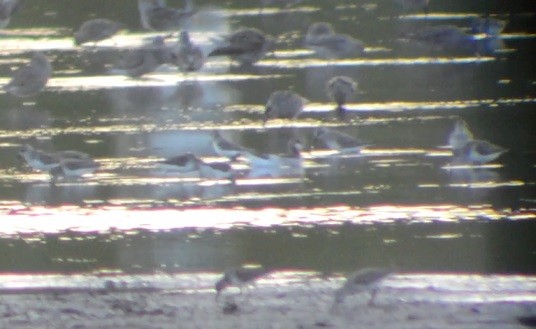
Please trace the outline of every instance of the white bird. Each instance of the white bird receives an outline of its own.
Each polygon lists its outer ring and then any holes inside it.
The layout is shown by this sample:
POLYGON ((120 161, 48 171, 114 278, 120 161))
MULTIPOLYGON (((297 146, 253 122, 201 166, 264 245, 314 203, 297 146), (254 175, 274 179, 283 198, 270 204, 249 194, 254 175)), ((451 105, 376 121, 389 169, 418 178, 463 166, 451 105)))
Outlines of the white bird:
POLYGON ((96 43, 96 42, 107 39, 111 37, 117 33, 124 25, 120 23, 107 19, 98 18, 89 20, 83 23, 80 27, 75 33, 75 44, 80 45, 84 43, 92 41, 96 43))
POLYGON ((257 29, 251 28, 242 28, 228 36, 213 50, 207 56, 228 56, 242 65, 251 65, 262 59, 268 52, 273 51, 275 44, 274 40, 257 29))
POLYGON ((266 123, 267 120, 274 118, 280 118, 293 119, 297 117, 303 110, 305 104, 307 100, 297 93, 290 90, 280 90, 272 93, 268 99, 265 108, 263 123, 266 123))
POLYGON ((52 73, 52 67, 47 57, 41 53, 35 52, 32 59, 28 65, 21 67, 13 73, 13 76, 9 83, 3 86, 3 89, 7 92, 18 97, 27 97, 35 95, 41 91, 46 85, 52 73))
POLYGON ((360 153, 363 148, 371 144, 367 142, 347 134, 331 129, 320 127, 315 130, 313 145, 321 144, 329 149, 338 151, 341 154, 356 154, 360 153))
POLYGON ((166 0, 138 0, 138 7, 140 14, 143 28, 160 31, 175 30, 186 27, 188 21, 194 13, 192 0, 185 0, 185 7, 181 10, 169 7, 166 6, 166 0))
POLYGON ((492 161, 498 158, 499 156, 508 151, 508 150, 502 147, 483 140, 471 140, 465 144, 459 151, 455 153, 454 163, 470 164, 479 165, 487 163, 492 161))
POLYGON ((309 26, 305 38, 305 46, 315 52, 319 56, 326 59, 347 58, 357 57, 364 53, 365 46, 363 42, 354 38, 349 35, 336 33, 332 25, 325 22, 318 22, 309 26))
POLYGON ((459 118, 455 123, 455 124, 453 129, 449 135, 448 140, 448 144, 452 149, 454 154, 456 154, 470 141, 474 139, 473 135, 465 121, 459 118))
POLYGON ((393 273, 391 270, 382 268, 367 268, 353 272, 348 278, 342 287, 336 290, 331 310, 333 311, 338 304, 343 303, 347 296, 364 292, 370 292, 371 296, 368 305, 373 305, 377 292, 382 281, 388 276, 393 273))

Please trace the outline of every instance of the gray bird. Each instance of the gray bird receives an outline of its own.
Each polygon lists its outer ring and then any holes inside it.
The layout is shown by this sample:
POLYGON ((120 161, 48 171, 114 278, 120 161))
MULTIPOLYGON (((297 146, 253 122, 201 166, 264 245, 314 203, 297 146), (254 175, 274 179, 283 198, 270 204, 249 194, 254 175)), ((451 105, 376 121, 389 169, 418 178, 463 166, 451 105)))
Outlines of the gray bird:
POLYGON ((119 30, 123 28, 123 24, 107 19, 98 18, 89 20, 83 23, 80 27, 75 33, 75 44, 80 45, 87 42, 96 42, 107 39, 111 37, 116 34, 119 30))
POLYGON ((454 128, 449 135, 448 139, 448 143, 452 150, 455 155, 459 153, 460 151, 466 144, 474 139, 473 135, 465 121, 459 118, 455 123, 454 128))
POLYGON ((181 72, 192 72, 200 70, 202 68, 205 59, 202 50, 197 46, 191 42, 189 35, 187 31, 182 31, 179 38, 179 42, 177 46, 175 52, 176 60, 176 64, 181 72))
POLYGON ((100 164, 94 160, 89 158, 90 159, 64 159, 60 161, 59 165, 51 169, 49 172, 53 179, 54 180, 61 178, 79 178, 88 175, 94 174, 99 168, 100 164))
POLYGON ((21 5, 21 1, 17 0, 0 0, 0 29, 2 29, 8 26, 10 22, 11 17, 20 9, 21 5))
POLYGON ((365 147, 371 144, 353 136, 340 132, 336 130, 330 129, 324 127, 320 127, 315 130, 313 145, 317 145, 322 144, 322 146, 329 148, 327 149, 335 150, 342 154, 355 154, 359 153, 365 147))
POLYGON ((166 0, 138 0, 138 7, 140 14, 143 28, 160 31, 175 30, 182 28, 184 28, 188 20, 194 13, 192 0, 185 0, 185 6, 182 10, 169 7, 166 6, 166 0))
POLYGON ((348 276, 343 286, 337 290, 336 290, 331 310, 333 311, 338 304, 343 303, 347 296, 364 292, 370 292, 371 296, 368 305, 373 305, 381 281, 394 272, 390 271, 392 270, 381 268, 367 268, 353 272, 350 276, 348 276))
POLYGON ((52 73, 52 67, 47 57, 39 52, 35 52, 32 59, 28 65, 22 67, 15 71, 12 78, 8 84, 4 85, 3 89, 7 92, 18 97, 27 97, 35 95, 43 89, 47 83, 52 73))
POLYGON ((449 25, 438 25, 436 26, 428 27, 410 35, 409 36, 410 39, 414 40, 430 47, 432 51, 451 53, 476 53, 478 50, 478 44, 474 36, 466 33, 457 26, 449 25))
POLYGON ((24 144, 17 154, 34 170, 41 171, 48 171, 59 165, 61 161, 69 159, 80 160, 85 160, 90 159, 89 155, 83 152, 71 150, 67 150, 54 152, 46 152, 42 150, 33 148, 30 144, 24 144))
POLYGON ((212 134, 212 144, 215 151, 219 156, 228 158, 232 161, 236 160, 240 156, 245 153, 249 152, 251 151, 241 146, 226 139, 221 135, 219 131, 214 131, 212 134))
POLYGON ((349 98, 357 92, 358 84, 352 78, 345 76, 335 76, 329 80, 326 84, 326 92, 329 97, 332 101, 336 102, 337 106, 337 110, 342 110, 349 98))
POLYGON ((319 57, 328 59, 345 58, 357 57, 364 53, 365 46, 363 42, 354 38, 349 35, 336 33, 332 25, 325 22, 318 22, 309 26, 305 38, 305 46, 315 52, 319 57))
POLYGON ((508 151, 508 150, 502 147, 483 140, 471 140, 465 144, 459 151, 455 153, 454 163, 481 165, 492 161, 498 158, 502 154, 508 151))
POLYGON ((297 93, 290 90, 280 90, 272 93, 269 98, 266 104, 265 109, 263 122, 266 123, 269 119, 274 118, 281 118, 292 119, 297 117, 303 110, 306 99, 297 93))
POLYGON ((165 45, 164 38, 159 35, 152 40, 151 44, 142 46, 138 48, 129 50, 123 54, 118 66, 125 71, 125 74, 131 77, 136 78, 153 71, 161 65, 167 63, 171 63, 175 61, 175 57, 172 50, 165 45))
POLYGON ((210 52, 207 56, 228 56, 242 65, 250 65, 260 60, 269 52, 274 50, 275 42, 270 36, 265 35, 259 30, 252 28, 244 28, 238 30, 225 38, 220 45, 210 52))
POLYGON ((244 268, 233 269, 225 272, 222 278, 216 282, 215 286, 216 294, 216 300, 222 291, 226 288, 230 286, 234 286, 238 287, 242 292, 242 287, 254 283, 254 281, 267 274, 272 270, 261 267, 242 267, 244 268))

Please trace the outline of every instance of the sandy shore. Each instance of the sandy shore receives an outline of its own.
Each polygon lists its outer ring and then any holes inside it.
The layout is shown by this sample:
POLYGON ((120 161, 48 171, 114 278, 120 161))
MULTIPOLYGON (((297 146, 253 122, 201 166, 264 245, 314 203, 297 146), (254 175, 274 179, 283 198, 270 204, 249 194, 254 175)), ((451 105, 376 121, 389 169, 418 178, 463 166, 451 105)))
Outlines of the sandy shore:
POLYGON ((273 275, 241 294, 235 289, 228 290, 217 302, 211 285, 216 275, 207 275, 200 279, 193 279, 191 275, 173 288, 169 287, 170 282, 181 282, 181 277, 147 277, 143 287, 136 287, 117 279, 97 278, 103 285, 99 288, 50 287, 27 289, 3 289, 0 301, 0 328, 242 328, 465 328, 528 328, 519 321, 520 317, 536 316, 536 281, 535 277, 426 276, 394 276, 384 283, 374 306, 367 306, 367 295, 351 296, 333 312, 330 311, 334 291, 342 281, 341 277, 327 280, 305 276, 299 278, 282 275, 273 275))

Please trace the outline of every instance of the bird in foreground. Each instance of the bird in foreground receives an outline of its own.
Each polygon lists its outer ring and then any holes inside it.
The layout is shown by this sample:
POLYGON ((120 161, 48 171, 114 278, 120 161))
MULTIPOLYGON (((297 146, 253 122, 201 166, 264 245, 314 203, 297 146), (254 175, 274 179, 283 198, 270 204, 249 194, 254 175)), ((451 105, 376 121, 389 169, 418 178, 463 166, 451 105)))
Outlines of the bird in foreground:
POLYGON ((194 13, 192 0, 185 0, 185 6, 182 10, 169 7, 166 6, 166 0, 138 0, 138 7, 143 28, 159 31, 176 30, 184 28, 188 20, 194 13))
POLYGON ((7 92, 18 97, 28 97, 33 96, 40 92, 46 85, 52 73, 52 67, 47 57, 39 52, 35 52, 32 59, 29 64, 20 68, 13 73, 13 76, 9 83, 3 86, 3 89, 7 92))
POLYGON ((125 74, 131 77, 136 78, 153 71, 163 64, 173 62, 175 57, 172 50, 166 45, 163 37, 158 36, 153 38, 151 44, 142 46, 137 48, 126 51, 122 56, 119 63, 119 68, 125 71, 125 74))
POLYGON ((435 26, 427 27, 415 33, 408 35, 409 39, 413 40, 430 47, 432 51, 451 53, 475 54, 478 50, 478 44, 474 36, 466 33, 463 30, 456 26, 450 25, 437 25, 435 26))
POLYGON ((454 163, 481 165, 492 161, 498 158, 499 156, 508 151, 508 150, 502 147, 483 140, 469 140, 462 148, 455 152, 454 163))
POLYGON ((288 143, 287 147, 288 149, 288 154, 284 155, 268 154, 264 154, 248 152, 242 154, 248 161, 250 165, 250 169, 253 171, 261 169, 268 172, 271 170, 274 175, 277 175, 281 169, 288 168, 299 169, 303 167, 303 159, 302 157, 303 145, 299 139, 291 139, 288 143))
POLYGON ((472 18, 471 23, 471 33, 477 34, 482 33, 493 36, 499 36, 506 26, 506 21, 494 18, 488 16, 486 17, 476 17, 472 18))
POLYGON ((326 91, 330 99, 337 104, 337 111, 344 111, 344 106, 348 100, 353 95, 357 92, 358 84, 352 78, 345 76, 335 76, 329 80, 326 84, 326 91))
POLYGON ((157 162, 158 167, 168 173, 172 173, 181 175, 188 174, 198 174, 198 159, 194 154, 190 153, 185 154, 173 157, 157 162))
POLYGON ((67 159, 88 159, 89 155, 85 153, 77 151, 72 151, 46 152, 45 151, 33 148, 30 144, 24 144, 18 152, 18 154, 33 170, 42 171, 48 171, 57 166, 58 166, 61 161, 67 159))
POLYGON ((177 174, 181 176, 195 176, 200 178, 213 179, 229 179, 234 181, 234 172, 231 166, 227 163, 207 163, 197 157, 191 153, 187 153, 182 155, 176 156, 162 161, 158 161, 157 163, 160 169, 165 171, 168 174, 177 174))
POLYGON ((275 44, 274 40, 257 29, 253 28, 243 28, 236 31, 223 39, 217 47, 209 53, 208 56, 228 56, 242 65, 251 65, 262 59, 267 53, 274 50, 275 44))
POLYGON ((182 31, 180 34, 178 45, 175 50, 176 64, 181 72, 192 72, 197 71, 201 69, 204 63, 204 55, 200 47, 197 46, 191 42, 189 35, 187 31, 182 31))
POLYGON ((265 124, 269 119, 276 118, 293 119, 297 117, 303 110, 306 99, 297 93, 290 90, 279 90, 272 93, 269 97, 266 104, 264 113, 263 124, 265 124))
POLYGON ((214 131, 212 134, 212 144, 215 151, 219 156, 228 158, 232 161, 234 161, 241 155, 247 152, 251 151, 241 146, 226 139, 221 135, 219 131, 214 131))
POLYGON ((263 267, 241 267, 243 268, 233 269, 225 272, 222 278, 217 281, 215 285, 216 295, 216 300, 220 296, 221 292, 228 287, 233 286, 239 287, 242 293, 242 288, 247 285, 253 284, 256 280, 266 275, 272 271, 263 267))
POLYGON ((309 26, 305 38, 305 46, 315 52, 319 57, 328 59, 345 58, 350 58, 359 56, 364 53, 365 46, 363 42, 354 38, 349 35, 336 33, 333 27, 330 23, 322 22, 318 22, 309 26))
POLYGON ((371 144, 352 136, 345 133, 340 132, 336 130, 330 129, 324 127, 320 127, 315 130, 313 144, 316 145, 321 144, 329 149, 338 151, 341 154, 356 154, 360 153, 362 149, 371 144))
POLYGON ((75 44, 80 45, 87 42, 96 42, 107 39, 111 37, 117 33, 124 25, 120 23, 107 19, 98 18, 89 20, 83 23, 80 27, 75 33, 75 44))
POLYGON ((56 167, 52 168, 49 172, 53 179, 54 180, 61 178, 80 178, 87 175, 91 175, 95 173, 98 169, 100 167, 99 163, 89 157, 88 159, 63 159, 56 167))
POLYGON ((455 124, 453 129, 449 135, 448 140, 448 144, 451 148, 455 156, 470 140, 471 142, 474 138, 473 135, 465 121, 459 118, 455 123, 455 124))
POLYGON ((21 5, 21 1, 17 0, 0 0, 0 29, 2 29, 8 26, 10 22, 11 17, 20 9, 21 5))
POLYGON ((374 301, 381 282, 388 276, 393 273, 391 270, 383 268, 366 268, 354 272, 348 277, 342 287, 335 291, 333 304, 331 308, 332 312, 338 304, 343 303, 347 296, 357 294, 363 292, 370 292, 371 296, 368 303, 369 306, 374 305, 374 301))

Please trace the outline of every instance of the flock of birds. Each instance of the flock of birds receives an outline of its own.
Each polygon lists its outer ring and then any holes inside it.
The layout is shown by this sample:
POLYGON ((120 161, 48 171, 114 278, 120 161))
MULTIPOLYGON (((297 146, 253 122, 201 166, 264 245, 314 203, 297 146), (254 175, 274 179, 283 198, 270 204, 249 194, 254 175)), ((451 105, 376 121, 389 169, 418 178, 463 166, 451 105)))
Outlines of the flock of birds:
MULTIPOLYGON (((191 72, 200 70, 209 56, 228 56, 243 66, 252 65, 263 58, 277 46, 273 38, 254 28, 241 28, 219 41, 211 52, 206 55, 192 41, 186 29, 181 31, 177 42, 171 45, 165 44, 170 35, 154 37, 149 43, 123 53, 118 65, 128 76, 136 78, 153 71, 163 64, 174 64, 183 72, 191 72)), ((191 153, 184 154, 158 162, 164 170, 184 174, 193 174, 212 179, 235 179, 232 163, 244 158, 252 168, 301 167, 303 146, 298 139, 289 140, 289 153, 283 156, 272 154, 260 154, 226 139, 216 130, 212 136, 212 145, 217 154, 231 161, 220 163, 209 163, 191 153)), ((67 177, 81 177, 96 172, 100 164, 86 153, 75 151, 46 152, 25 144, 18 153, 33 170, 51 173, 52 178, 67 177)), ((349 35, 337 33, 330 23, 318 22, 309 26, 304 39, 305 45, 319 57, 329 59, 360 57, 365 51, 365 44, 349 35)), ((475 139, 467 124, 461 119, 456 122, 448 140, 456 163, 471 164, 483 164, 494 160, 507 150, 489 142, 475 139)), ((160 31, 177 31, 185 26, 184 22, 196 12, 191 0, 186 0, 183 9, 167 7, 165 0, 138 0, 141 23, 145 29, 160 31)), ((53 72, 50 62, 44 54, 36 52, 29 64, 15 71, 11 81, 2 87, 6 92, 18 97, 30 97, 40 92, 46 85, 53 72)), ((475 36, 456 26, 443 25, 429 27, 410 36, 415 40, 428 44, 436 51, 462 50, 477 53, 479 49, 475 36)), ((336 291, 333 306, 342 303, 348 295, 364 291, 372 292, 370 301, 372 305, 379 283, 393 272, 385 269, 363 269, 352 274, 340 289, 336 291)), ((266 104, 263 122, 276 118, 295 119, 301 114, 306 103, 305 98, 291 90, 280 90, 272 93, 266 104)), ((357 154, 369 143, 331 128, 319 127, 314 132, 314 144, 336 151, 340 154, 357 154)), ((125 26, 108 19, 96 18, 83 23, 73 36, 75 44, 95 43, 110 38, 125 26)), ((334 76, 326 82, 326 93, 336 105, 336 112, 344 113, 346 103, 358 90, 358 83, 348 76, 334 76)), ((229 286, 243 286, 251 283, 270 272, 263 268, 241 268, 226 272, 215 286, 217 296, 229 286)), ((471 28, 471 33, 480 33, 490 37, 497 36, 505 26, 505 22, 489 17, 475 19, 471 28)), ((10 18, 20 7, 19 0, 0 0, 0 27, 6 27, 10 18)), ((428 12, 429 0, 394 0, 409 8, 418 7, 428 12)), ((292 6, 301 0, 261 0, 261 6, 272 5, 292 6)))
MULTIPOLYGON (((212 51, 205 55, 199 46, 194 44, 185 28, 187 20, 197 13, 191 0, 185 0, 185 8, 179 9, 166 6, 166 0, 137 0, 142 28, 158 31, 176 31, 182 28, 176 43, 166 45, 166 39, 171 38, 174 33, 153 37, 149 43, 122 53, 116 66, 129 77, 138 78, 165 64, 176 65, 181 72, 199 71, 210 56, 228 56, 242 66, 253 65, 276 48, 275 39, 254 28, 241 28, 216 42, 212 51)), ((261 154, 225 139, 216 131, 213 135, 213 148, 218 155, 230 159, 230 163, 209 163, 190 153, 181 155, 158 162, 159 167, 168 173, 184 174, 189 175, 194 173, 203 178, 234 180, 236 175, 231 163, 243 159, 254 169, 277 172, 281 167, 302 167, 301 154, 303 146, 297 138, 288 142, 288 155, 261 154)), ((483 34, 487 38, 496 38, 505 26, 505 22, 491 17, 477 18, 473 20, 470 34, 460 27, 448 25, 430 26, 411 35, 412 39, 430 46, 435 51, 467 51, 477 54, 480 48, 474 34, 483 34)), ((72 177, 78 178, 93 173, 99 169, 99 163, 86 154, 74 151, 47 152, 25 144, 18 153, 32 169, 50 173, 53 178, 72 177)), ((331 24, 326 22, 315 22, 308 27, 303 44, 321 58, 330 59, 360 57, 366 48, 363 42, 349 35, 337 33, 331 24)), ((456 163, 481 164, 494 160, 507 150, 488 142, 475 139, 463 120, 455 124, 449 140, 456 163)), ((50 62, 44 54, 35 52, 29 64, 15 71, 12 78, 2 89, 17 97, 28 97, 36 95, 45 87, 53 72, 50 62)), ((272 93, 266 104, 263 123, 273 118, 296 119, 302 112, 307 100, 296 92, 289 90, 279 90, 272 93)), ((318 127, 314 134, 314 146, 334 150, 340 154, 357 154, 370 143, 333 129, 318 127)), ((124 28, 123 24, 105 18, 96 18, 83 23, 74 34, 74 44, 80 45, 92 42, 96 45, 100 41, 110 38, 124 28)), ((326 81, 326 94, 336 105, 336 113, 343 119, 345 112, 345 105, 358 90, 358 83, 348 76, 335 76, 326 81)), ((0 0, 0 25, 5 27, 9 22, 10 17, 20 9, 20 0, 0 0)), ((421 8, 428 13, 429 0, 394 0, 407 8, 421 8)), ((289 7, 301 1, 261 0, 261 7, 272 4, 289 7)))
MULTIPOLYGON (((364 268, 351 273, 340 288, 335 291, 333 302, 330 309, 331 312, 335 312, 339 304, 343 303, 348 296, 363 293, 370 293, 370 297, 368 303, 369 306, 374 306, 374 301, 383 281, 391 275, 396 273, 389 268, 364 268)), ((257 267, 242 267, 226 271, 220 279, 215 283, 216 297, 216 301, 225 289, 232 286, 238 287, 242 293, 243 286, 254 285, 256 281, 265 276, 270 274, 273 270, 263 267, 257 267)), ((238 306, 232 299, 228 299, 224 305, 224 311, 229 310, 236 310, 238 306)))

